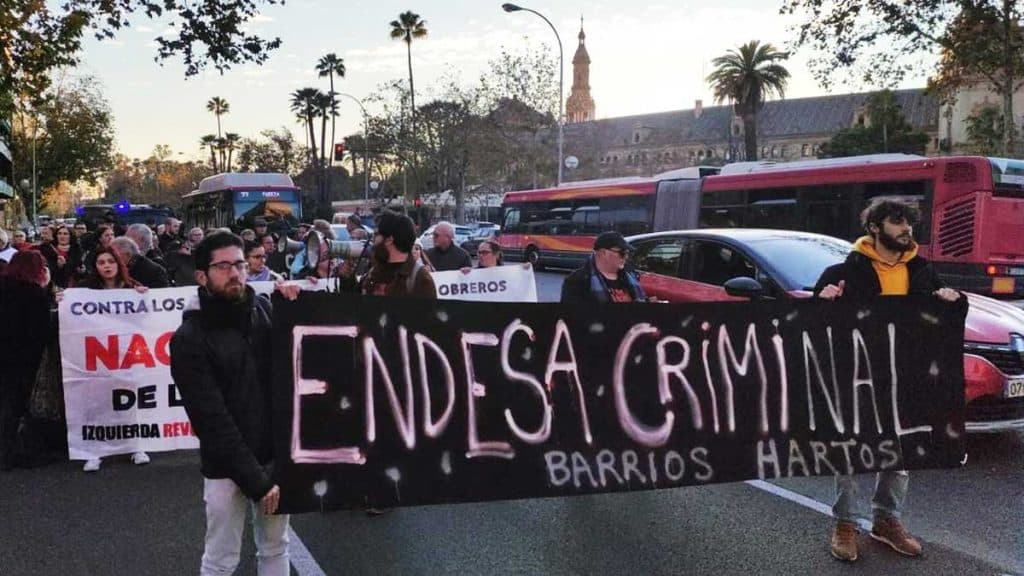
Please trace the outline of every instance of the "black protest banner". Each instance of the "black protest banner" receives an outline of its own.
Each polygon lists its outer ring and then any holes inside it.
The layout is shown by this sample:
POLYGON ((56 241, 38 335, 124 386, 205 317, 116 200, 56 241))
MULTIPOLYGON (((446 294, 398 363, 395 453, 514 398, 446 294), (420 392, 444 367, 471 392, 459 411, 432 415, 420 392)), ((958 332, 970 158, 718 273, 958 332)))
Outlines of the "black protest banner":
POLYGON ((486 303, 366 298, 329 294, 304 294, 294 303, 275 298, 275 451, 283 512, 297 512, 376 505, 381 507, 676 487, 746 480, 954 466, 963 458, 963 332, 966 306, 945 304, 933 299, 885 298, 860 306, 813 301, 684 305, 654 304, 583 305, 486 303))

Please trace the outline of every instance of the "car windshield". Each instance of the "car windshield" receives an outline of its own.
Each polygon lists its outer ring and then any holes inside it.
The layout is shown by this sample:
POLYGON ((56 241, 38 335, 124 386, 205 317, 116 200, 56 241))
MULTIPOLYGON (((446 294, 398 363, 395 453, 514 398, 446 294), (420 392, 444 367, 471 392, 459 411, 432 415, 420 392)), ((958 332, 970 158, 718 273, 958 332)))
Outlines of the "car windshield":
POLYGON ((750 249, 758 254, 762 260, 769 263, 778 273, 778 280, 785 290, 812 290, 821 274, 827 267, 844 261, 852 249, 852 245, 845 241, 824 236, 794 236, 790 237, 772 237, 749 242, 750 249))

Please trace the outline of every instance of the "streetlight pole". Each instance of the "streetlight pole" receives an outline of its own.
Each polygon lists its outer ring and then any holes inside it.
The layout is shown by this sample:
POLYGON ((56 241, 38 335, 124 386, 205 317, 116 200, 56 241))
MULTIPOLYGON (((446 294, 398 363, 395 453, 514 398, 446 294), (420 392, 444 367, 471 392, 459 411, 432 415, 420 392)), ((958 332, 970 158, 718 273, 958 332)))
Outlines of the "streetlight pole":
MULTIPOLYGON (((336 93, 337 95, 349 98, 356 102, 362 112, 364 121, 364 149, 369 148, 369 142, 368 138, 369 134, 368 115, 365 108, 360 99, 346 93, 336 93)), ((369 189, 368 153, 364 150, 364 201, 368 201, 369 189)))
POLYGON ((564 54, 562 44, 557 30, 548 18, 539 12, 532 9, 523 7, 510 3, 504 3, 501 8, 506 12, 526 11, 535 14, 544 20, 549 26, 555 34, 559 49, 559 106, 558 129, 557 175, 557 185, 561 186, 563 175, 563 147, 564 135, 563 131, 564 123, 564 115, 563 111, 564 105, 564 54))

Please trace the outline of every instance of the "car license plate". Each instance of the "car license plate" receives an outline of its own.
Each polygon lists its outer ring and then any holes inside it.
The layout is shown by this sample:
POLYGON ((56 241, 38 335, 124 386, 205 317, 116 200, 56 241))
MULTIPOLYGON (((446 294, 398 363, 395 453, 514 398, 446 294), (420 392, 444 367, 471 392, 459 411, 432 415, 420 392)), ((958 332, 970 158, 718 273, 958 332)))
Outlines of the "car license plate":
POLYGON ((1020 378, 1016 379, 1011 379, 1007 381, 1006 386, 1005 397, 1007 398, 1024 397, 1024 378, 1020 378))

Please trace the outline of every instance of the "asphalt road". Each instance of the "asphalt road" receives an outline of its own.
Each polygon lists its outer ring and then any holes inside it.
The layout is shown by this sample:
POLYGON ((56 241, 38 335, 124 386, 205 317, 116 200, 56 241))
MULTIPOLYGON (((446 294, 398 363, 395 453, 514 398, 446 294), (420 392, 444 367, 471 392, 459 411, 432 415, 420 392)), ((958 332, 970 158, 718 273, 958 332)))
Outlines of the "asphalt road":
MULTIPOLYGON (((834 560, 827 551, 831 520, 826 514, 833 484, 826 478, 779 482, 764 487, 746 483, 609 495, 402 508, 372 518, 356 511, 294 516, 291 524, 301 546, 293 544, 293 574, 769 574, 808 574, 991 575, 1024 573, 1024 434, 1003 434, 969 438, 969 462, 959 470, 912 471, 905 521, 925 543, 923 558, 905 559, 861 535, 861 558, 853 567, 834 560)), ((194 451, 153 455, 151 465, 135 467, 125 458, 108 459, 98 474, 84 474, 76 462, 0 474, 0 576, 147 575, 195 574, 201 554, 204 523, 198 456, 194 451)), ((563 274, 539 273, 538 286, 541 300, 557 300, 563 274)), ((255 574, 251 537, 247 532, 239 574, 255 574)), ((862 493, 870 493, 871 477, 861 477, 862 493)))

